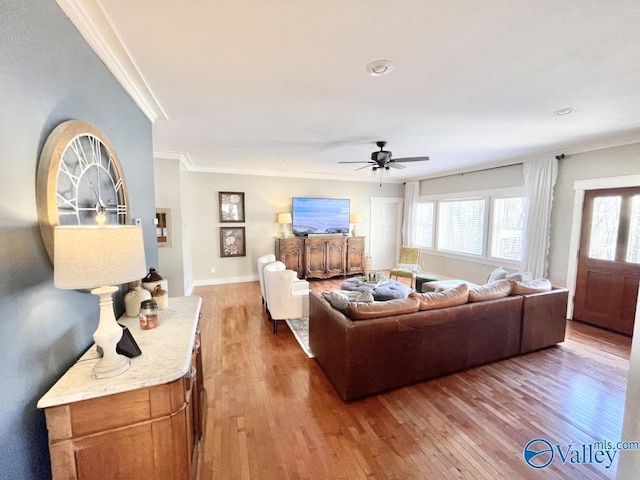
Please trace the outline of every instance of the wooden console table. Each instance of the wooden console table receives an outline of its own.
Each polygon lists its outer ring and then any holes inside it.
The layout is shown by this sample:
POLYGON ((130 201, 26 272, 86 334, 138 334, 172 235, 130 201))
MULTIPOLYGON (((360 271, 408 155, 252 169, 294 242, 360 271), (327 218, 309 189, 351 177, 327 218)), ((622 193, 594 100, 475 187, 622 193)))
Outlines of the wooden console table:
POLYGON ((201 458, 206 394, 203 384, 199 322, 201 297, 170 298, 168 308, 160 311, 158 328, 141 331, 137 318, 121 317, 118 322, 128 327, 143 354, 131 359, 131 366, 127 371, 115 377, 104 379, 92 379, 91 372, 98 355, 94 344, 37 403, 38 408, 45 408, 53 479, 85 480, 101 478, 125 478, 133 480, 174 479, 197 479, 201 458))
POLYGON ((296 271, 299 278, 326 278, 364 273, 365 259, 365 236, 329 235, 325 236, 276 238, 275 253, 276 259, 283 262, 287 268, 296 271))

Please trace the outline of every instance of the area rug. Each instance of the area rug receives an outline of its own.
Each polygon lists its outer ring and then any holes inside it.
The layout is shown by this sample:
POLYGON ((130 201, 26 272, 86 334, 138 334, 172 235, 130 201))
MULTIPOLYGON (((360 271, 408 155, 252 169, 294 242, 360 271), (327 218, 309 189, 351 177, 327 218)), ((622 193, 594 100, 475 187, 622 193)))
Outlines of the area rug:
POLYGON ((286 318, 286 322, 294 335, 299 344, 303 350, 309 358, 315 358, 309 347, 309 332, 308 317, 301 317, 303 318, 287 319, 286 318))

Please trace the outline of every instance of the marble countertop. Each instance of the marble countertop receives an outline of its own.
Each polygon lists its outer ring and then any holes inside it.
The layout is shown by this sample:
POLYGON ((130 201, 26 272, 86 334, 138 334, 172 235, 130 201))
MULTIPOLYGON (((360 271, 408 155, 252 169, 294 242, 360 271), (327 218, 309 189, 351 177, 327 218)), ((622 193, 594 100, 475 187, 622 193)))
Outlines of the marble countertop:
POLYGON ((130 368, 119 376, 103 379, 92 379, 92 370, 99 357, 94 343, 80 358, 52 387, 37 403, 37 408, 45 408, 162 384, 175 380, 185 375, 189 370, 196 329, 198 324, 201 301, 201 297, 170 297, 168 309, 159 310, 159 326, 151 330, 141 330, 137 316, 133 318, 122 315, 117 321, 128 327, 142 352, 140 356, 132 358, 130 368))

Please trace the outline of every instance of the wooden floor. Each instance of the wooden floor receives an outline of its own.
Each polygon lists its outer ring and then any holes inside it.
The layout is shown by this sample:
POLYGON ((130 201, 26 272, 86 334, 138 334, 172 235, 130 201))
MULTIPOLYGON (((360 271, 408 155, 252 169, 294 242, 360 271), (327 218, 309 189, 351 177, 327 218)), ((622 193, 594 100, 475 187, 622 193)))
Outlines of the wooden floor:
MULTIPOLYGON (((577 478, 584 479, 615 478, 617 459, 609 470, 602 465, 564 464, 557 458, 545 470, 534 470, 523 461, 523 447, 532 439, 542 437, 554 444, 576 445, 620 438, 631 339, 570 321, 567 340, 559 346, 345 404, 338 396, 316 362, 305 355, 283 321, 276 336, 262 310, 258 282, 195 288, 194 294, 203 297, 202 336, 205 384, 208 398, 202 479, 455 479, 577 478)), ((339 280, 311 282, 313 290, 326 291, 339 287, 339 280)))

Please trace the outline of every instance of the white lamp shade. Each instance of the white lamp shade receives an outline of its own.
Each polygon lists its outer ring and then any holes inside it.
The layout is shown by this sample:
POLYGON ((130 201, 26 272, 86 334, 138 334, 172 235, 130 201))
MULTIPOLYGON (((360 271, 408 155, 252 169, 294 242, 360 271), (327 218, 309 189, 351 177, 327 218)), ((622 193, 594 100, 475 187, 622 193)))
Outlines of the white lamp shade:
POLYGON ((55 228, 54 239, 54 283, 56 287, 64 289, 90 289, 96 287, 118 285, 144 277, 146 273, 146 264, 142 229, 138 226, 111 225, 109 226, 59 226, 55 228))
POLYGON ((350 223, 355 224, 357 224, 361 222, 361 218, 359 214, 353 213, 355 214, 350 214, 350 223))
POLYGON ((279 213, 278 216, 278 223, 283 224, 292 224, 292 220, 291 213, 286 212, 288 213, 279 213))

